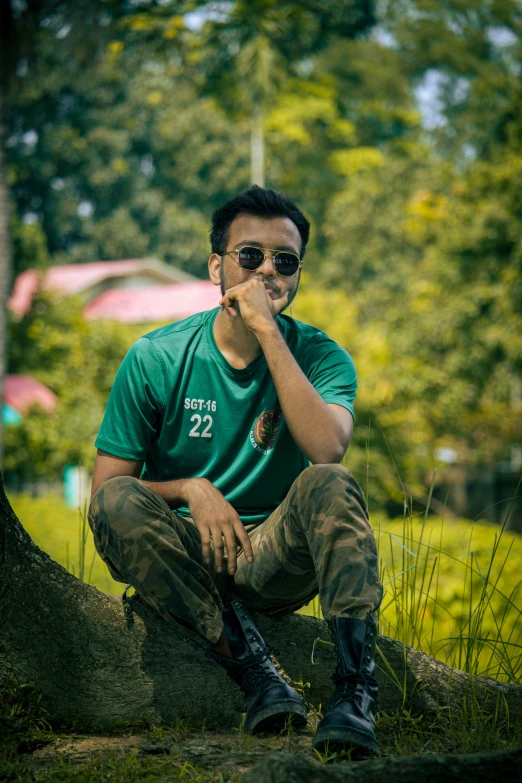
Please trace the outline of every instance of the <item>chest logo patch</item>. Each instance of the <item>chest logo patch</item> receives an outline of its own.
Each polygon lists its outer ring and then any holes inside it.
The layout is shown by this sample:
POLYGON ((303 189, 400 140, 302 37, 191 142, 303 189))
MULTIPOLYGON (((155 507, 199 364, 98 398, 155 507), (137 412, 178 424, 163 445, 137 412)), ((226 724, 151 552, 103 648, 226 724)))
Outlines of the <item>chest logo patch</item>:
POLYGON ((250 433, 250 440, 253 447, 258 451, 264 454, 268 454, 274 445, 278 434, 282 417, 282 412, 275 410, 266 410, 257 417, 250 433))

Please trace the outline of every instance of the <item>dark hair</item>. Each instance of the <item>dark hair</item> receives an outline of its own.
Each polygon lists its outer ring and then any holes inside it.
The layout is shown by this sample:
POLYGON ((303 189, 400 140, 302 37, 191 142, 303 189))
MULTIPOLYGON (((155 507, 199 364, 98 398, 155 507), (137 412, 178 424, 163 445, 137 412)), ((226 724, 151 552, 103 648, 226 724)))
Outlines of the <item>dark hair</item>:
POLYGON ((228 230, 234 219, 240 214, 248 214, 264 218, 281 217, 287 217, 297 226, 301 239, 301 258, 303 257, 309 237, 310 223, 299 209, 288 197, 273 190, 263 188, 253 185, 230 199, 213 213, 210 234, 212 252, 221 255, 225 252, 228 239, 228 230))

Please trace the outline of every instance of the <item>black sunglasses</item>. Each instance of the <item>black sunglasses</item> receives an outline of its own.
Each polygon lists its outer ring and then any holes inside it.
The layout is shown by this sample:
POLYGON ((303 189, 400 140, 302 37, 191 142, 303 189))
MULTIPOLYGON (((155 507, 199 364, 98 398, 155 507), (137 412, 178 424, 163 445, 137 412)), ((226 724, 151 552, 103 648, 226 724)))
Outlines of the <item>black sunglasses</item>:
POLYGON ((285 276, 290 276, 296 273, 301 265, 301 261, 297 255, 291 252, 283 251, 273 251, 269 249, 247 246, 225 252, 222 256, 232 253, 236 253, 238 262, 242 268, 252 272, 257 269, 264 263, 265 257, 265 250, 269 250, 273 255, 274 266, 278 274, 285 276))

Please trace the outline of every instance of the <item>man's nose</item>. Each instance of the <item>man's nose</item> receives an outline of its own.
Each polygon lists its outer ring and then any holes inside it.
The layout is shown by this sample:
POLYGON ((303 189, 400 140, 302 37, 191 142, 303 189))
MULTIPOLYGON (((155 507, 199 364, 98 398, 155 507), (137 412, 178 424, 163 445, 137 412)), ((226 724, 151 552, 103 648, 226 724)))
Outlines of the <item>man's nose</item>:
POLYGON ((261 265, 255 272, 263 274, 266 276, 275 275, 277 276, 277 271, 275 267, 274 261, 273 254, 265 251, 264 261, 261 265))

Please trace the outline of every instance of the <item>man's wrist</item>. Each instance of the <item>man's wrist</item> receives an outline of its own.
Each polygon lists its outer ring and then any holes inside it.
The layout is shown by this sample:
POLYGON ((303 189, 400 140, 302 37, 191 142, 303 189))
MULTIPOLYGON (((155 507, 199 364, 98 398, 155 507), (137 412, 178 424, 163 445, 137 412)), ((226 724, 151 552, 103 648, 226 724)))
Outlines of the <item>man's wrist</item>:
POLYGON ((207 479, 197 477, 199 478, 191 478, 180 480, 179 481, 181 485, 180 489, 180 493, 183 498, 183 502, 189 507, 193 499, 195 494, 200 488, 202 483, 207 481, 207 479))
POLYGON ((261 344, 263 340, 269 339, 276 335, 281 335, 278 325, 274 319, 265 320, 258 325, 253 329, 254 333, 258 339, 261 344))
POLYGON ((185 479, 179 479, 162 482, 154 482, 144 481, 143 483, 155 492, 172 507, 181 505, 185 505, 188 507, 199 485, 207 479, 201 478, 189 478, 185 479))

